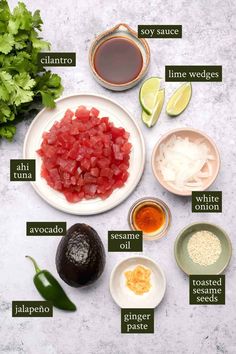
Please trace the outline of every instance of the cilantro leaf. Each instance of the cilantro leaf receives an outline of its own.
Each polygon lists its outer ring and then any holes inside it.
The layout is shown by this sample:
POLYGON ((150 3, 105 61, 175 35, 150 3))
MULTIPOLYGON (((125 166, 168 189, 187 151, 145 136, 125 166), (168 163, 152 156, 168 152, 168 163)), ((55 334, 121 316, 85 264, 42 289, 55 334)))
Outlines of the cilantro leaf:
POLYGON ((16 91, 15 89, 14 95, 12 101, 16 106, 18 106, 23 103, 31 102, 33 99, 34 93, 35 92, 22 89, 19 85, 18 88, 16 85, 16 91))
POLYGON ((9 20, 10 16, 10 9, 6 0, 0 0, 0 21, 1 21, 5 22, 9 20))
POLYGON ((49 87, 53 87, 56 88, 60 86, 61 84, 61 78, 56 74, 51 74, 48 80, 48 83, 47 83, 49 87))
POLYGON ((0 87, 0 99, 4 101, 7 101, 9 98, 9 93, 7 89, 2 84, 0 87))
POLYGON ((24 32, 26 31, 19 31, 14 37, 15 44, 13 45, 15 45, 15 49, 19 50, 22 49, 27 48, 28 44, 28 35, 24 32))
POLYGON ((11 109, 5 102, 1 101, 0 102, 0 123, 4 123, 8 121, 9 120, 14 120, 14 114, 11 110, 11 109))
POLYGON ((53 74, 49 71, 37 78, 36 84, 36 88, 37 88, 42 97, 42 102, 46 107, 53 108, 55 107, 55 104, 54 99, 58 98, 62 92, 63 89, 61 85, 61 79, 57 74, 53 74))
POLYGON ((13 79, 11 75, 5 71, 0 72, 0 98, 4 101, 6 101, 10 99, 10 96, 14 90, 14 86, 13 79))
POLYGON ((4 33, 6 34, 0 35, 0 52, 5 53, 3 54, 7 54, 12 50, 14 43, 14 36, 13 38, 12 34, 4 33))
POLYGON ((12 140, 16 131, 16 127, 13 125, 8 125, 6 126, 0 127, 0 136, 5 138, 10 141, 12 140))
POLYGON ((40 51, 43 50, 49 50, 50 48, 50 43, 41 39, 42 38, 37 37, 37 36, 36 32, 32 32, 31 35, 30 39, 32 43, 32 46, 38 50, 40 51))
POLYGON ((33 27, 38 28, 36 29, 41 30, 41 26, 43 23, 43 22, 40 15, 40 11, 38 10, 36 10, 33 15, 32 20, 33 23, 33 27))
POLYGON ((35 84, 36 83, 34 79, 31 79, 29 74, 25 72, 23 73, 22 73, 15 75, 14 80, 15 83, 22 88, 26 90, 30 90, 35 84))
POLYGON ((61 84, 61 79, 57 74, 53 74, 49 71, 48 71, 43 74, 43 75, 38 77, 36 80, 36 89, 39 91, 45 91, 43 92, 49 91, 52 93, 54 98, 58 98, 62 92, 63 90, 63 88, 61 84))
POLYGON ((55 103, 52 95, 48 92, 39 91, 42 97, 42 102, 45 107, 54 108, 55 108, 55 103))
POLYGON ((27 10, 26 6, 23 2, 19 2, 18 4, 19 5, 15 7, 13 11, 13 15, 12 18, 17 20, 17 21, 19 24, 19 28, 24 30, 28 30, 32 29, 32 14, 27 10))
POLYGON ((21 104, 22 103, 24 103, 32 101, 32 100, 34 93, 31 89, 35 84, 35 80, 31 79, 29 75, 30 74, 24 73, 18 74, 13 77, 8 73, 4 71, 3 70, 0 74, 1 85, 0 86, 0 97, 3 101, 7 101, 8 100, 10 104, 14 104, 17 106, 21 104))

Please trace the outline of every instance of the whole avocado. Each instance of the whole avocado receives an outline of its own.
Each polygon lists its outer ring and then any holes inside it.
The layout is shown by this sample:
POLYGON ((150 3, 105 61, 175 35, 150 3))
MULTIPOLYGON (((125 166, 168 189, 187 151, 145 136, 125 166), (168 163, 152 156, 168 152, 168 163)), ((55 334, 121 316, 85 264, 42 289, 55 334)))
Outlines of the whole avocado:
POLYGON ((77 223, 70 227, 67 232, 66 236, 62 237, 57 249, 56 258, 56 266, 60 277, 69 285, 75 287, 80 287, 91 284, 97 280, 103 272, 105 264, 105 252, 103 244, 97 232, 91 227, 89 225, 77 223))

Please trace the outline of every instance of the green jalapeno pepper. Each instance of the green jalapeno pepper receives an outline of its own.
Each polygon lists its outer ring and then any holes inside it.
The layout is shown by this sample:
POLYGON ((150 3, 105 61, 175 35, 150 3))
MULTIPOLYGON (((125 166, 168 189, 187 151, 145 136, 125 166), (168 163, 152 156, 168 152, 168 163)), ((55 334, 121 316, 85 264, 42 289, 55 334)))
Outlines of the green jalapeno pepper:
POLYGON ((36 273, 33 279, 36 287, 38 291, 44 299, 52 302, 53 306, 54 306, 60 309, 70 311, 75 311, 76 307, 70 300, 61 286, 51 273, 46 270, 40 270, 36 262, 32 257, 28 256, 25 257, 29 258, 33 263, 35 268, 36 273))

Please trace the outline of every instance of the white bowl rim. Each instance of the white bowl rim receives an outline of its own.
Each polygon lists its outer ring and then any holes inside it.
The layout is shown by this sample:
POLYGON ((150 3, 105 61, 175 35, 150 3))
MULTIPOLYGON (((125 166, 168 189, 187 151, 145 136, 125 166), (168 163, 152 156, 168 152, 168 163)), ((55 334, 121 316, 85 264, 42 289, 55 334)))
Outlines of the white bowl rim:
POLYGON ((163 294, 161 298, 157 304, 154 306, 156 307, 160 304, 164 297, 166 290, 167 285, 166 284, 166 277, 164 272, 162 268, 156 261, 149 257, 145 256, 141 255, 143 256, 135 255, 137 256, 131 256, 124 259, 118 262, 117 263, 114 267, 111 273, 109 283, 109 287, 111 295, 116 304, 120 307, 120 305, 117 301, 116 296, 115 297, 112 288, 112 284, 114 277, 114 275, 118 267, 123 263, 127 262, 128 260, 135 259, 143 259, 149 261, 159 270, 163 280, 163 294))
POLYGON ((154 147, 152 153, 151 161, 152 169, 154 175, 156 179, 160 184, 163 188, 176 195, 185 196, 190 196, 192 195, 192 191, 187 191, 185 192, 176 190, 167 184, 168 183, 164 184, 160 179, 157 173, 157 169, 154 167, 155 163, 155 155, 157 150, 159 146, 162 142, 164 140, 169 136, 170 136, 175 133, 186 131, 187 132, 194 132, 199 134, 203 136, 213 147, 215 151, 216 155, 217 167, 211 179, 204 187, 202 191, 206 190, 213 184, 217 177, 220 169, 221 163, 220 155, 219 150, 216 144, 212 138, 210 137, 204 132, 198 129, 193 128, 189 127, 181 127, 183 128, 178 128, 171 130, 170 130, 163 135, 162 136, 157 142, 154 147))

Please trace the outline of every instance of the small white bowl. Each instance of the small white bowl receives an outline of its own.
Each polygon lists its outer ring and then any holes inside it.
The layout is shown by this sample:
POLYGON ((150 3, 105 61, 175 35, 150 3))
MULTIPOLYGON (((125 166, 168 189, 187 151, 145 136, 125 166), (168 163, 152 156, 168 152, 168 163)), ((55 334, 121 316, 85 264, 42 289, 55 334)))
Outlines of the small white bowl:
MULTIPOLYGON (((163 135, 160 140, 156 144, 152 153, 152 168, 154 175, 159 183, 168 191, 177 195, 184 196, 191 196, 193 191, 178 190, 171 186, 165 181, 161 172, 157 165, 156 160, 160 150, 160 146, 165 143, 174 135, 178 137, 184 138, 188 137, 190 141, 194 141, 194 140, 203 138, 205 143, 209 147, 210 154, 214 156, 215 160, 212 161, 212 176, 204 179, 203 182, 204 183, 201 191, 205 191, 207 189, 212 185, 216 178, 219 172, 220 166, 220 155, 217 147, 213 140, 205 133, 196 129, 192 128, 179 128, 170 131, 163 135)), ((203 167, 202 171, 204 172, 207 167, 203 167)))
POLYGON ((163 298, 166 290, 166 279, 163 271, 159 265, 155 261, 150 258, 142 256, 134 256, 126 259, 118 263, 114 268, 111 274, 110 279, 110 291, 111 295, 119 307, 124 308, 154 308, 159 305, 163 298), (129 270, 133 270, 137 265, 141 265, 151 270, 151 284, 152 286, 150 290, 142 295, 137 295, 129 289, 126 285, 125 271, 129 270))

